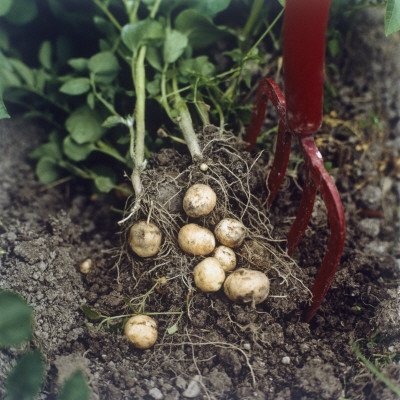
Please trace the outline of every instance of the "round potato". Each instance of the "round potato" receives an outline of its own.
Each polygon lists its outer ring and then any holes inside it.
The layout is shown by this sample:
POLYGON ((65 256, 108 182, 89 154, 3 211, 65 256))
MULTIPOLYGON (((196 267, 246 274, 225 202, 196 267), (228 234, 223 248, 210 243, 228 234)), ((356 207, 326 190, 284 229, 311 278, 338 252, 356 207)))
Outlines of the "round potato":
POLYGON ((224 271, 232 271, 236 266, 236 256, 234 251, 229 247, 222 245, 217 247, 214 251, 213 256, 214 257, 219 261, 224 271))
POLYGON ((124 328, 124 333, 127 338, 132 342, 135 347, 141 349, 145 349, 149 348, 155 344, 158 335, 157 330, 157 325, 154 319, 148 316, 144 315, 137 315, 130 318, 127 322, 124 328))
POLYGON ((225 218, 220 221, 216 226, 214 230, 215 235, 218 241, 222 244, 229 247, 235 248, 240 246, 245 238, 246 234, 246 229, 244 225, 239 221, 235 219, 229 218, 225 218))
POLYGON ((209 214, 214 208, 216 204, 216 195, 214 191, 210 186, 203 184, 195 184, 188 189, 184 197, 183 202, 183 208, 187 215, 191 217, 196 218, 209 214))
POLYGON ((216 258, 212 257, 208 257, 199 263, 194 269, 194 281, 196 286, 201 290, 205 292, 214 292, 219 290, 222 286, 224 282, 225 278, 225 272, 220 263, 216 258))
POLYGON ((270 282, 267 276, 263 273, 259 271, 240 268, 229 275, 224 284, 224 291, 226 295, 231 301, 241 303, 252 303, 253 305, 262 303, 268 296, 270 288, 270 282))
POLYGON ((134 253, 143 258, 153 256, 158 253, 161 244, 162 238, 161 232, 157 226, 151 223, 147 223, 146 221, 139 221, 131 227, 129 237, 129 244, 134 253))
POLYGON ((215 247, 215 238, 212 232, 209 230, 196 224, 191 223, 184 226, 180 229, 178 236, 178 242, 181 249, 187 253, 194 255, 206 255, 211 254, 215 247))

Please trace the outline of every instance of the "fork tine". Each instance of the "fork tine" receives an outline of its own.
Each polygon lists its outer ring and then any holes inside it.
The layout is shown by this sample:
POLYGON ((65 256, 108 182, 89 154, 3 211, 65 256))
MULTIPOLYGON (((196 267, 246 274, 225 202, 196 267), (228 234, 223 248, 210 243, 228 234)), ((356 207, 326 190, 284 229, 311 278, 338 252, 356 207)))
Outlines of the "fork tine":
POLYGON ((311 290, 313 295, 312 303, 304 311, 303 317, 306 322, 310 322, 321 304, 332 282, 341 258, 344 246, 345 234, 345 221, 342 203, 336 187, 329 174, 325 169, 322 157, 316 145, 312 135, 300 139, 304 155, 307 160, 306 165, 317 189, 319 189, 322 195, 327 208, 329 223, 331 232, 326 251, 320 270, 314 283, 311 290))
POLYGON ((317 188, 313 180, 311 172, 306 162, 306 173, 302 196, 299 208, 297 213, 296 218, 289 232, 287 239, 287 250, 289 255, 292 255, 299 243, 306 229, 312 214, 314 204, 316 195, 317 188))

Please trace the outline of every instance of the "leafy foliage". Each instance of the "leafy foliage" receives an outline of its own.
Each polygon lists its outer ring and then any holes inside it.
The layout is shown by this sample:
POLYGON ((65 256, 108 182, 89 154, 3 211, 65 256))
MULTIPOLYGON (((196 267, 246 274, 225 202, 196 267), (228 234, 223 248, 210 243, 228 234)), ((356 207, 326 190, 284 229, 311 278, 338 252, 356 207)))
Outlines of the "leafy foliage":
MULTIPOLYGON (((25 301, 22 297, 15 293, 7 290, 0 290, 0 346, 10 347, 19 345, 30 340, 33 332, 33 310, 25 301)), ((45 365, 44 358, 40 350, 35 349, 26 352, 19 358, 14 366, 5 380, 6 395, 5 400, 30 400, 35 398, 41 389, 45 376, 45 365)), ((60 400, 80 399, 85 400, 90 398, 90 391, 82 371, 75 371, 64 383, 60 393, 57 399, 60 400)))
POLYGON ((26 341, 30 340, 32 334, 33 312, 32 308, 25 302, 25 300, 18 295, 12 292, 4 290, 0 290, 0 346, 17 346, 26 341))

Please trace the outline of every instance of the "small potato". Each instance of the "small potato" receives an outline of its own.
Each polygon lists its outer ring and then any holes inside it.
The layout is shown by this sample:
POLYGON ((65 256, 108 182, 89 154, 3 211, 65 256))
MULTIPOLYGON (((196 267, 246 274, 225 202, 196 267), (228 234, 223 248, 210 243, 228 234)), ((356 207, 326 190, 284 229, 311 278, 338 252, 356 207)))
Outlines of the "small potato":
POLYGON ((161 232, 157 226, 151 223, 147 223, 146 221, 139 221, 131 227, 129 237, 129 243, 132 250, 139 256, 144 258, 153 256, 158 253, 161 244, 162 236, 161 232))
POLYGON ((85 259, 80 265, 79 268, 81 273, 84 274, 88 274, 94 270, 95 269, 95 265, 92 259, 88 258, 89 259, 85 259))
POLYGON ((154 319, 148 316, 144 315, 137 315, 130 318, 127 322, 124 328, 124 333, 127 338, 132 342, 135 347, 141 349, 145 349, 149 348, 155 344, 158 335, 157 330, 157 325, 154 319))
POLYGON ((214 292, 219 290, 222 286, 224 282, 225 278, 225 272, 220 263, 216 258, 212 257, 208 257, 199 263, 194 269, 194 281, 196 286, 201 290, 205 292, 214 292))
POLYGON ((188 189, 184 197, 183 202, 183 206, 184 210, 189 217, 197 218, 209 214, 214 208, 216 204, 216 195, 214 191, 210 186, 203 184, 195 184, 188 189))
POLYGON ((212 232, 209 230, 196 224, 187 224, 180 229, 178 236, 178 242, 181 249, 187 253, 194 255, 208 255, 214 250, 215 246, 215 238, 212 232))
POLYGON ((233 270, 236 266, 236 256, 234 251, 230 248, 226 246, 221 245, 216 248, 213 254, 213 258, 214 256, 220 263, 225 272, 233 270))
POLYGON ((224 291, 227 297, 233 302, 258 304, 264 301, 268 296, 270 288, 270 282, 267 276, 263 273, 259 271, 240 268, 232 273, 226 280, 224 284, 224 291))
POLYGON ((235 219, 229 218, 225 218, 220 221, 216 226, 214 230, 215 235, 218 241, 222 244, 229 247, 235 248, 240 246, 245 238, 246 234, 246 229, 244 225, 239 221, 235 219))

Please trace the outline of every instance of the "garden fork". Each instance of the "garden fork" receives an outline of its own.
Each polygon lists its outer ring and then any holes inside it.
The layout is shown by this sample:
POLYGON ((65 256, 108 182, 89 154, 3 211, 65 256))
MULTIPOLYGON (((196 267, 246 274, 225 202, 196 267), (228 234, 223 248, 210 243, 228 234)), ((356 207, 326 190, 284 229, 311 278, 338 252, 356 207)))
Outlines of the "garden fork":
POLYGON ((313 133, 318 130, 322 122, 323 72, 326 27, 330 4, 330 0, 287 0, 284 21, 284 73, 286 100, 276 83, 270 79, 262 80, 257 90, 252 117, 245 139, 250 145, 249 150, 253 148, 262 125, 268 100, 271 101, 277 112, 279 118, 278 133, 274 161, 266 183, 269 191, 268 208, 274 199, 284 177, 290 154, 292 136, 296 137, 304 158, 305 166, 305 179, 301 201, 295 220, 289 232, 287 242, 287 253, 292 255, 304 234, 312 213, 317 190, 321 191, 327 210, 331 232, 326 252, 319 272, 311 290, 312 294, 311 304, 305 309, 303 317, 306 322, 310 322, 323 300, 330 286, 338 266, 344 246, 345 232, 345 222, 342 204, 337 190, 323 163, 322 157, 314 141, 313 133))

